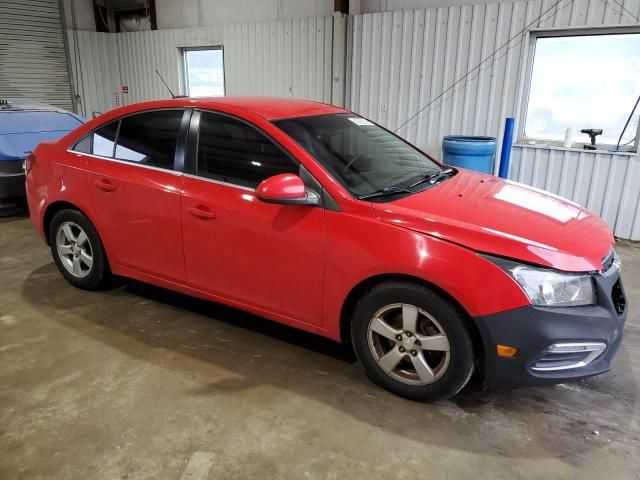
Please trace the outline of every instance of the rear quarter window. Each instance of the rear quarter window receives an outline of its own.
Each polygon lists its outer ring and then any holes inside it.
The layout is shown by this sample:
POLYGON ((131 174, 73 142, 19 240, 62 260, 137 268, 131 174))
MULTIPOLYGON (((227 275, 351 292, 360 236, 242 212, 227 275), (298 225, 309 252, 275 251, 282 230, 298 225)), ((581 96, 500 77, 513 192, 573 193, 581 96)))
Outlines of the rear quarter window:
POLYGON ((78 141, 71 149, 73 151, 107 157, 113 157, 113 153, 114 149, 119 120, 115 120, 100 128, 78 141))
POLYGON ((85 137, 74 145, 71 149, 77 152, 91 154, 92 152, 92 134, 85 137))

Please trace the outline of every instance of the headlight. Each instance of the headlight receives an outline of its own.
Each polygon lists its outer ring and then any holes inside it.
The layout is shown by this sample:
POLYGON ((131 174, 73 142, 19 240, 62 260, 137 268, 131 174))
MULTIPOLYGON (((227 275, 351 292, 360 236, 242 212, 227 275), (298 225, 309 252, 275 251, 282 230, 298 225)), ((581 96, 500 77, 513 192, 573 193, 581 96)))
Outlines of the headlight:
POLYGON ((559 273, 554 271, 539 269, 527 266, 517 266, 509 272, 523 289, 534 305, 551 306, 570 306, 591 305, 595 303, 595 293, 591 276, 559 273))
POLYGON ((595 304, 595 291, 592 277, 588 274, 569 274, 522 264, 507 260, 487 256, 485 257, 501 267, 521 286, 533 305, 552 307, 569 307, 595 304))

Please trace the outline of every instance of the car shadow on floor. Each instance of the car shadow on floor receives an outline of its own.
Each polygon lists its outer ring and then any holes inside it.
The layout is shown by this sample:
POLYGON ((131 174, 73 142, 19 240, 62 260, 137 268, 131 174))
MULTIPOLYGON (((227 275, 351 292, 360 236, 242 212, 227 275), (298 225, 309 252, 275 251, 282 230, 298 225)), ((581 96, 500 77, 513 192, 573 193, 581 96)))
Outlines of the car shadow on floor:
MULTIPOLYGON (((32 272, 21 287, 26 301, 54 321, 136 358, 176 371, 193 373, 203 383, 184 394, 203 396, 232 395, 245 390, 266 387, 288 390, 318 402, 322 402, 374 427, 428 444, 444 445, 460 450, 515 457, 551 457, 579 465, 592 449, 600 448, 615 440, 637 442, 638 433, 628 419, 634 415, 637 388, 629 357, 623 347, 614 365, 616 373, 559 386, 490 392, 482 391, 481 379, 477 378, 453 399, 431 404, 422 404, 402 399, 373 385, 358 366, 351 349, 321 337, 290 328, 238 310, 130 280, 123 280, 120 286, 97 292, 81 291, 67 284, 51 262, 32 272)), ((635 330, 632 342, 639 341, 635 330)))

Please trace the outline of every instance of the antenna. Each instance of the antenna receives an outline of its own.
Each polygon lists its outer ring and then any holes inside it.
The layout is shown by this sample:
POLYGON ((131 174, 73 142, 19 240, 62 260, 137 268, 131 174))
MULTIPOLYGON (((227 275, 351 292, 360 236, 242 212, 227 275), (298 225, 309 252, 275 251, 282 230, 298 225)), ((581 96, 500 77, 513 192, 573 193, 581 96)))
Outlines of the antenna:
MULTIPOLYGON (((626 130, 629 125, 637 108, 640 103, 640 96, 638 96, 638 98, 629 116, 626 121, 619 138, 615 149, 611 151, 620 151, 620 144, 622 140, 622 138, 626 130)), ((624 145, 628 145, 628 144, 633 142, 633 141, 626 144, 624 145)))
POLYGON ((171 97, 175 99, 176 97, 171 90, 161 75, 157 69, 156 68, 155 72, 158 76, 162 82, 169 92, 171 96, 171 97))

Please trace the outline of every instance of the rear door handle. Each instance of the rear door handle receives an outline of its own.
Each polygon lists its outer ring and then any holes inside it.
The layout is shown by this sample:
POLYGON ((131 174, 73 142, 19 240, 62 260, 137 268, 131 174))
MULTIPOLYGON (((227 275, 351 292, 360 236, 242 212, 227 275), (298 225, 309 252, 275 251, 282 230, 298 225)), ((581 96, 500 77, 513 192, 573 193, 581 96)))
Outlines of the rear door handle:
POLYGON ((110 180, 106 179, 99 179, 94 181, 94 184, 100 189, 106 192, 111 192, 115 190, 116 190, 116 188, 110 180))
POLYGON ((188 207, 187 210, 194 216, 203 219, 213 219, 215 218, 215 214, 204 207, 200 206, 196 207, 188 207))

